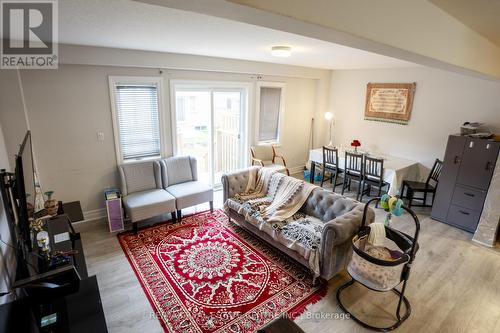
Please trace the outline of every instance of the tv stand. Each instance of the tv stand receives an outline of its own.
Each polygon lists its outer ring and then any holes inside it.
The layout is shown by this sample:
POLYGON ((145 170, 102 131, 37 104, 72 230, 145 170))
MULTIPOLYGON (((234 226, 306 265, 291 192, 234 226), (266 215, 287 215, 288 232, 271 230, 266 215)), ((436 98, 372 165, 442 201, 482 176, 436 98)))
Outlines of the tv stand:
POLYGON ((0 306, 0 333, 15 332, 53 333, 66 332, 78 332, 106 333, 107 329, 96 277, 88 275, 80 234, 73 231, 67 215, 62 214, 49 219, 44 229, 49 233, 50 245, 50 252, 53 253, 57 251, 74 253, 69 256, 69 261, 56 267, 50 267, 47 260, 41 256, 35 243, 31 252, 26 252, 30 273, 26 276, 18 276, 12 287, 22 289, 23 296, 14 301, 0 306))
POLYGON ((47 332, 60 333, 85 333, 89 332, 96 333, 107 333, 107 328, 104 313, 102 307, 96 276, 92 276, 81 280, 78 292, 54 299, 50 300, 34 300, 28 297, 4 304, 0 306, 0 316, 2 324, 0 327, 0 333, 15 332, 26 332, 43 333, 47 332))
POLYGON ((50 253, 53 254, 57 252, 69 253, 67 262, 56 266, 51 266, 49 261, 44 257, 35 244, 32 251, 27 252, 27 259, 29 263, 29 268, 32 272, 29 277, 40 274, 50 272, 51 270, 65 266, 74 266, 80 277, 84 278, 88 277, 86 263, 80 233, 75 232, 67 215, 61 214, 47 219, 44 229, 49 233, 50 253))

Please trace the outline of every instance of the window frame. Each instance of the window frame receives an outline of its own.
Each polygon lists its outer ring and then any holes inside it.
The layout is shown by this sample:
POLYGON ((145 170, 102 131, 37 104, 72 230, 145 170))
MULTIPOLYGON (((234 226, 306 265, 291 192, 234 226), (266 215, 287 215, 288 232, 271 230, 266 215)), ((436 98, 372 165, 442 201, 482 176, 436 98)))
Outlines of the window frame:
POLYGON ((112 118, 114 139, 116 158, 118 165, 143 161, 161 159, 165 154, 165 148, 167 145, 165 141, 166 137, 165 135, 164 110, 163 83, 162 77, 156 76, 149 77, 141 76, 108 76, 112 118), (115 92, 116 86, 123 85, 154 85, 157 87, 158 109, 158 122, 160 138, 160 155, 156 156, 139 158, 123 159, 120 136, 120 130, 118 122, 118 111, 116 105, 116 99, 115 92))
POLYGON ((256 144, 280 144, 284 127, 285 107, 285 96, 286 84, 283 82, 259 81, 256 84, 256 97, 255 108, 256 112, 255 117, 255 140, 256 144), (281 88, 280 103, 278 115, 278 131, 276 140, 260 140, 259 136, 260 128, 260 116, 261 108, 260 110, 261 102, 261 88, 281 88))

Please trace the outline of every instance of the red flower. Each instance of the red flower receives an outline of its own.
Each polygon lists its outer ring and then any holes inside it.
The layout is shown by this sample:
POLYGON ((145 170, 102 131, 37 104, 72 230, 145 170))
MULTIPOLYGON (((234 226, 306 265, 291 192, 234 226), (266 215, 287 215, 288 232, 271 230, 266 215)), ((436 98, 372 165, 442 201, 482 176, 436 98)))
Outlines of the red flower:
POLYGON ((356 139, 351 142, 351 146, 356 147, 362 146, 361 145, 361 144, 359 140, 356 139))

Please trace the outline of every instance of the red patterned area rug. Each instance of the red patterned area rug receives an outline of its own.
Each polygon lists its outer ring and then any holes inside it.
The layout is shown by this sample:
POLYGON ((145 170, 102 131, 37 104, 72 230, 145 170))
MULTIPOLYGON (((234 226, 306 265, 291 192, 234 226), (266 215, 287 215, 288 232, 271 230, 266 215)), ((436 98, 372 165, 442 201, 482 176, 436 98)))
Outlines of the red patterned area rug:
POLYGON ((277 317, 286 314, 294 318, 304 311, 306 306, 317 301, 326 294, 326 285, 312 286, 310 274, 305 268, 242 229, 228 222, 228 218, 220 209, 212 213, 206 212, 184 217, 180 223, 167 223, 139 230, 137 236, 130 232, 123 233, 118 236, 122 247, 142 286, 165 332, 254 332, 277 317))

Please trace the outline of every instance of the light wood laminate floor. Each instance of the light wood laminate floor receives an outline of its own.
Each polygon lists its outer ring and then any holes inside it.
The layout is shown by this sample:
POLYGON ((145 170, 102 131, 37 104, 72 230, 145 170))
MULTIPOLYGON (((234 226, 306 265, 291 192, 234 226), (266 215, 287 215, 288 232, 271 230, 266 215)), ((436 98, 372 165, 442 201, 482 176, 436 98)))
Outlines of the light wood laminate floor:
MULTIPOLYGON (((420 249, 416 258, 408 285, 406 294, 412 306, 412 316, 396 331, 401 332, 465 332, 500 332, 500 248, 490 249, 471 242, 471 234, 433 220, 429 218, 430 209, 422 208, 417 211, 421 221, 420 249)), ((93 221, 77 225, 77 230, 81 232, 89 274, 97 276, 104 310, 109 332, 137 332, 146 333, 163 332, 162 328, 153 315, 152 309, 114 234, 109 234, 105 221, 93 221)), ((350 319, 334 319, 342 313, 335 299, 335 292, 339 286, 350 279, 345 272, 329 281, 329 293, 318 303, 309 306, 305 314, 295 321, 307 333, 316 333, 369 332, 350 319)), ((396 304, 396 296, 391 293, 379 293, 368 290, 355 284, 344 293, 345 304, 375 325, 386 325, 392 317, 396 304)), ((403 219, 393 225, 399 229, 409 232, 413 230, 410 220, 403 219)), ((222 207, 222 194, 220 190, 215 196, 215 207, 222 207)), ((185 213, 191 213, 208 209, 208 204, 198 206, 185 213)), ((378 218, 383 218, 383 211, 377 209, 378 218)))

